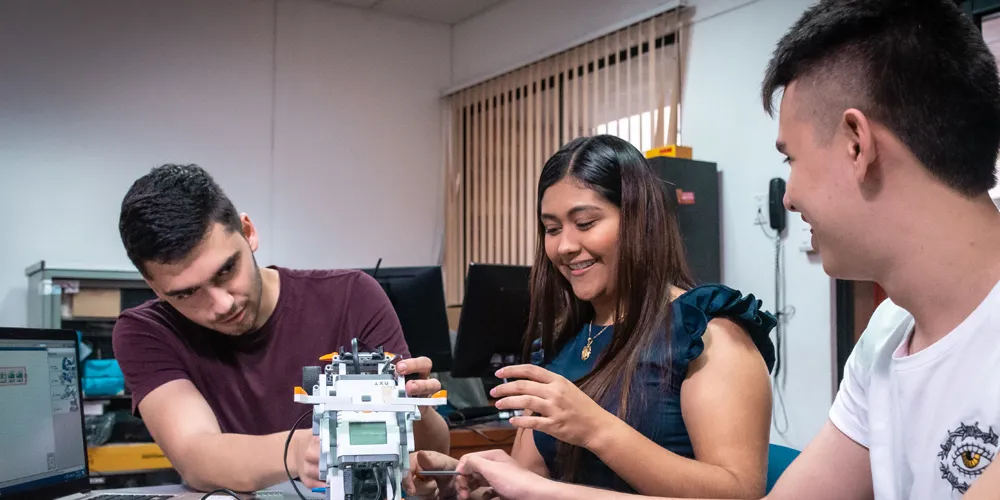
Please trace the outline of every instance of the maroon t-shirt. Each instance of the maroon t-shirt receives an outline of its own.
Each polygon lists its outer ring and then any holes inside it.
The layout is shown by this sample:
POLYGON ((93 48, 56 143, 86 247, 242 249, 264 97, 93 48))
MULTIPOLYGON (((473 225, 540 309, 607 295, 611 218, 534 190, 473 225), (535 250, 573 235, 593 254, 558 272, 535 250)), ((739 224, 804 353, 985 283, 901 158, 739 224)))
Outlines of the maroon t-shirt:
MULTIPOLYGON (((223 433, 260 435, 289 430, 296 419, 311 408, 293 401, 293 389, 302 384, 302 367, 322 364, 319 357, 342 348, 350 348, 352 338, 357 337, 361 349, 374 349, 381 346, 387 351, 405 357, 410 357, 399 321, 387 296, 375 280, 359 270, 293 270, 272 266, 280 275, 280 290, 274 313, 259 330, 239 336, 227 336, 193 323, 166 302, 155 300, 122 312, 114 328, 113 348, 132 396, 132 411, 138 415, 138 403, 157 386, 176 379, 189 379, 212 407, 223 433)), ((301 428, 312 425, 306 418, 301 428)))

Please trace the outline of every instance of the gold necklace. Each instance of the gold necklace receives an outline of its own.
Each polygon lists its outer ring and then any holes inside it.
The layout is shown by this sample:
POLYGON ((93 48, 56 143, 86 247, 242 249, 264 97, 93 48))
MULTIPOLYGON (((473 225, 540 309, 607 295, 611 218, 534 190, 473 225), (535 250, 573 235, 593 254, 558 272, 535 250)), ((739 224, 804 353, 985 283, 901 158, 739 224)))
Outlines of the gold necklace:
POLYGON ((596 336, 591 337, 593 324, 591 321, 588 328, 588 338, 587 343, 583 349, 581 353, 581 359, 586 360, 590 357, 592 350, 591 348, 593 340, 600 336, 610 325, 606 325, 596 336))

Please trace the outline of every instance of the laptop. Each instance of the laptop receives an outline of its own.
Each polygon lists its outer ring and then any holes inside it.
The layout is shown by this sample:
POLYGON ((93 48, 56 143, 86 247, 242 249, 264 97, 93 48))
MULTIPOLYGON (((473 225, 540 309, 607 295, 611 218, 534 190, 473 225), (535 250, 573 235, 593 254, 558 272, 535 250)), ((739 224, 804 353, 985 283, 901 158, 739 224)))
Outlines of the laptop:
POLYGON ((185 500, 202 498, 203 493, 162 494, 130 493, 126 490, 91 491, 82 405, 77 333, 71 330, 12 328, 0 328, 0 451, 0 499, 75 500, 185 500))

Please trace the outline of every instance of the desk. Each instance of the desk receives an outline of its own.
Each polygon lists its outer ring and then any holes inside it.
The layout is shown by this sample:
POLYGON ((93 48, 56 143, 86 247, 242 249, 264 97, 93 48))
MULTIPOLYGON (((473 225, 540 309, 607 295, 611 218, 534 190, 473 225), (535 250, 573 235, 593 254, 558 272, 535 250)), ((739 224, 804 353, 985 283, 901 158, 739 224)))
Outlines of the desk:
MULTIPOLYGON (((112 443, 102 446, 88 448, 88 459, 90 470, 94 473, 103 475, 114 474, 132 474, 173 468, 158 445, 154 443, 112 443)), ((450 430, 451 456, 457 458, 465 454, 493 449, 500 449, 511 452, 516 431, 514 427, 505 422, 493 422, 474 426, 450 430)))
MULTIPOLYGON (((178 484, 135 488, 131 488, 96 490, 95 493, 102 494, 128 493, 135 494, 158 495, 170 494, 174 495, 189 494, 183 500, 190 498, 198 500, 207 493, 193 490, 183 485, 178 484)), ((265 490, 268 494, 266 500, 299 500, 290 483, 286 481, 265 490), (275 493, 282 493, 282 496, 271 496, 275 493)), ((325 498, 324 493, 313 493, 300 482, 295 481, 299 491, 309 500, 321 500, 325 498)), ((208 498, 215 499, 233 499, 227 494, 214 494, 208 498)), ((254 495, 240 495, 248 500, 254 499, 254 495)))
POLYGON ((493 423, 475 425, 468 428, 451 429, 450 434, 451 445, 450 450, 450 455, 457 459, 466 454, 495 449, 502 449, 510 455, 517 429, 506 422, 491 422, 493 423))

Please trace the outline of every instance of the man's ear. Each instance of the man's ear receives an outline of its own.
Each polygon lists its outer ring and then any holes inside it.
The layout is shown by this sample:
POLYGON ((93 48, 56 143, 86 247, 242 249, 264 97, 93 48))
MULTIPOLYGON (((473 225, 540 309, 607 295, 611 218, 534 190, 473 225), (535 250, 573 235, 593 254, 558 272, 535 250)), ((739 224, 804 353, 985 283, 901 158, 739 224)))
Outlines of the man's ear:
POLYGON ((255 227, 249 217, 247 213, 241 213, 240 217, 243 235, 247 240, 250 246, 251 250, 255 252, 259 246, 258 237, 255 227))
POLYGON ((842 131, 846 138, 845 145, 847 157, 852 165, 853 175, 856 181, 860 184, 869 180, 874 176, 878 155, 872 125, 868 118, 859 109, 851 108, 844 112, 842 118, 842 131))

